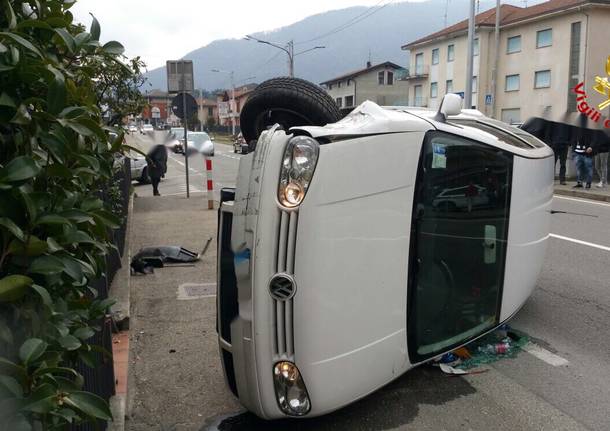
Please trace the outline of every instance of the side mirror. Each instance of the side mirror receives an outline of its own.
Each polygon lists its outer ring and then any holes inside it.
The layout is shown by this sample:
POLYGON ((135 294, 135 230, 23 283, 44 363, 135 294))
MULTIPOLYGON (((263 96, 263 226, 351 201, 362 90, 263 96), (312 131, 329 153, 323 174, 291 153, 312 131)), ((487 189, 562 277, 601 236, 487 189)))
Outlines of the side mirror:
POLYGON ((451 115, 459 115, 462 110, 462 99, 459 95, 450 93, 445 95, 442 100, 438 111, 434 118, 435 120, 445 122, 447 117, 451 115))

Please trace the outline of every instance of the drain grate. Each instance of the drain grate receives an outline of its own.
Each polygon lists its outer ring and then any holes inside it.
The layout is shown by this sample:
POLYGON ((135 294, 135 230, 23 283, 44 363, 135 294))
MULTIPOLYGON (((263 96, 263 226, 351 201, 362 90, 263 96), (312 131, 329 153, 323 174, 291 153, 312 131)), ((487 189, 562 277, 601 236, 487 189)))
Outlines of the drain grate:
POLYGON ((211 297, 215 297, 217 292, 216 283, 184 283, 179 286, 177 293, 177 300, 189 300, 205 298, 211 297))

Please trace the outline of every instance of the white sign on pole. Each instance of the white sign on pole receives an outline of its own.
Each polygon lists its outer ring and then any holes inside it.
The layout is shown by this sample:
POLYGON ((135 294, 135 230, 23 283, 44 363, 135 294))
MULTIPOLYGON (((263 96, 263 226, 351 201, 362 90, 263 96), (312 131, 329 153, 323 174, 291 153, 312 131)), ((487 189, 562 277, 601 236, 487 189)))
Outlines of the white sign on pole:
POLYGON ((176 61, 167 61, 166 64, 168 91, 170 93, 186 92, 191 93, 194 91, 193 68, 193 62, 190 60, 178 60, 176 61), (184 84, 182 81, 184 78, 184 84))
POLYGON ((152 118, 155 119, 159 119, 160 117, 160 110, 158 107, 154 106, 151 110, 152 118))

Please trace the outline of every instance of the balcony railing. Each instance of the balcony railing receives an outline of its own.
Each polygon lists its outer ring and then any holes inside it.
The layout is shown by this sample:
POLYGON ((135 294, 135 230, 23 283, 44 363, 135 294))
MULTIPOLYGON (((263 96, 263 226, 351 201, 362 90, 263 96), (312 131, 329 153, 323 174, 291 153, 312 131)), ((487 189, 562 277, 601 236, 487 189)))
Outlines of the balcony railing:
POLYGON ((405 75, 404 75, 403 79, 407 80, 420 79, 428 77, 429 73, 429 66, 427 65, 416 65, 415 67, 407 70, 405 75))

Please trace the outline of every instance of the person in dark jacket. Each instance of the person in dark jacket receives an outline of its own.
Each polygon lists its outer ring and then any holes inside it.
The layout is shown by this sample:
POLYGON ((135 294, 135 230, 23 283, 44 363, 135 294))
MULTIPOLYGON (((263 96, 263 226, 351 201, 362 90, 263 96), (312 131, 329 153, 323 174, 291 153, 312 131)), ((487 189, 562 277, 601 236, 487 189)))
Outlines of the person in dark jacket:
POLYGON ((163 145, 159 144, 154 146, 153 146, 147 155, 148 169, 148 173, 151 180, 154 196, 160 196, 158 189, 159 184, 161 179, 165 174, 167 170, 167 148, 163 145))
POLYGON ((579 128, 575 134, 572 147, 574 159, 577 171, 577 183, 574 188, 583 188, 583 180, 585 183, 585 188, 589 189, 591 186, 593 171, 593 158, 594 154, 591 141, 593 133, 590 129, 579 128))
POLYGON ((557 123, 553 122, 551 126, 550 135, 550 145, 554 152, 555 156, 555 166, 558 159, 560 164, 559 174, 560 184, 565 185, 566 183, 566 163, 568 151, 570 144, 570 129, 572 128, 564 123, 557 123))
POLYGON ((596 135, 596 152, 594 163, 595 161, 595 168, 599 176, 600 181, 595 187, 602 188, 608 185, 608 156, 610 148, 610 138, 605 132, 598 131, 596 135))

